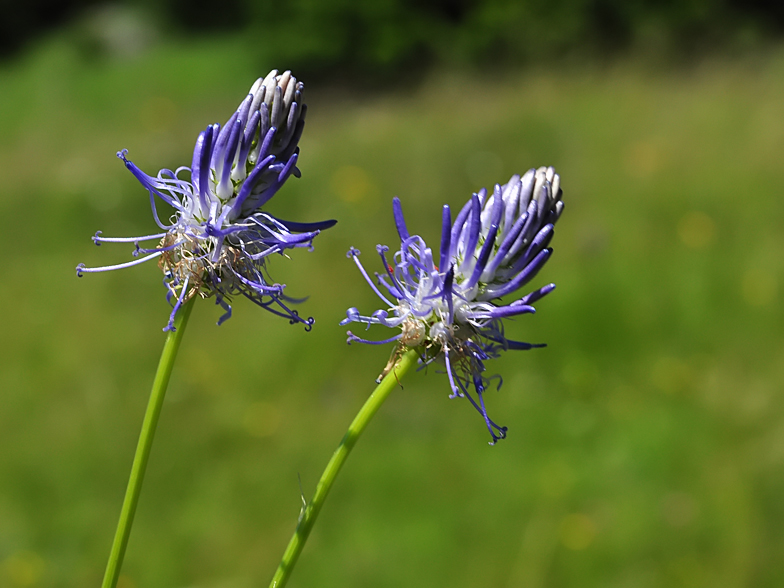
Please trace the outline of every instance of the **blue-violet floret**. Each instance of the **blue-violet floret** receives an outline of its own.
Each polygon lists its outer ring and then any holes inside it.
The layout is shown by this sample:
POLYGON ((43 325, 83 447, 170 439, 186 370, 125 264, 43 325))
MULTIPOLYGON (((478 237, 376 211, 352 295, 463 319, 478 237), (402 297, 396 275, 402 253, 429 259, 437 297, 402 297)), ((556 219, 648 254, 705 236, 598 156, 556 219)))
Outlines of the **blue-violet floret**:
POLYGON ((140 237, 106 238, 99 231, 92 239, 97 245, 108 242, 135 244, 134 261, 116 265, 92 268, 77 265, 77 275, 126 268, 158 257, 173 310, 165 330, 174 330, 174 317, 184 302, 197 294, 205 298, 213 295, 225 312, 217 324, 231 317, 230 301, 234 295, 243 295, 265 309, 311 328, 313 318, 303 319, 288 304, 298 301, 283 294, 284 285, 269 282, 264 262, 268 256, 296 247, 312 247, 312 241, 319 232, 334 225, 334 220, 312 223, 291 222, 277 218, 262 210, 291 174, 299 178, 297 163, 299 152, 298 142, 303 131, 306 107, 302 102, 303 84, 287 71, 280 75, 274 69, 269 75, 256 81, 247 96, 224 125, 211 124, 196 139, 191 167, 183 166, 174 171, 162 169, 156 177, 147 175, 126 157, 128 151, 122 150, 116 154, 149 193, 153 217, 161 232, 140 237), (160 220, 156 206, 156 196, 174 210, 167 224, 160 220), (142 248, 139 242, 159 240, 158 246, 142 248))
POLYGON ((497 357, 506 349, 522 350, 544 346, 511 340, 505 337, 503 319, 536 311, 532 304, 553 290, 555 285, 549 284, 509 303, 501 303, 499 299, 515 292, 531 281, 550 257, 552 250, 548 246, 553 234, 553 228, 563 209, 560 179, 553 167, 541 167, 513 177, 503 186, 497 184, 490 195, 485 188, 474 194, 457 215, 453 224, 450 206, 443 206, 440 254, 437 259, 421 237, 409 234, 398 197, 393 200, 394 221, 401 240, 400 250, 390 260, 386 246, 377 247, 385 272, 375 274, 378 285, 371 280, 358 258, 360 252, 352 247, 348 253, 386 307, 365 317, 355 308, 350 308, 341 324, 354 322, 400 328, 400 333, 381 342, 361 338, 349 331, 349 341, 380 344, 396 341, 396 350, 379 379, 391 369, 400 352, 413 348, 419 349, 423 366, 437 361, 444 365, 451 388, 450 398, 466 397, 482 416, 492 437, 492 444, 506 436, 507 428, 497 424, 488 417, 483 394, 492 380, 497 378, 500 389, 501 376, 485 377, 485 360, 497 357), (469 392, 472 385, 477 399, 469 392))

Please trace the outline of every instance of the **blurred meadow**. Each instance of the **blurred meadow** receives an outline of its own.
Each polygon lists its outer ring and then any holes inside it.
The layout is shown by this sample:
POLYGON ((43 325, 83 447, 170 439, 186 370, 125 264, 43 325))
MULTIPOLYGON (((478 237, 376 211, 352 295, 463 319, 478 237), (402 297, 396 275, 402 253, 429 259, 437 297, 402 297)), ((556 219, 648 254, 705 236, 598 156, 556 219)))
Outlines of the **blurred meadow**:
MULTIPOLYGON (((397 245, 390 200, 400 195, 410 228, 437 249, 442 204, 461 206, 473 192, 536 166, 553 164, 561 175, 566 210, 557 227, 553 257, 531 286, 555 282, 558 289, 507 329, 512 338, 549 344, 547 348, 508 354, 488 366, 505 377, 503 387, 486 395, 491 417, 509 428, 508 438, 492 448, 482 420, 465 400, 449 400, 446 376, 433 370, 408 375, 379 412, 346 464, 293 575, 290 586, 557 587, 771 587, 784 585, 784 318, 781 307, 784 278, 784 46, 771 43, 742 51, 716 52, 678 63, 637 53, 485 69, 449 64, 391 77, 382 88, 363 89, 362 80, 305 82, 308 116, 299 164, 303 178, 290 180, 268 206, 272 213, 306 222, 336 217, 340 223, 317 237, 314 250, 271 259, 270 273, 292 296, 309 295, 299 312, 317 319, 312 333, 237 299, 232 320, 217 328, 220 311, 210 299, 195 304, 163 410, 120 583, 121 588, 242 588, 267 585, 297 520, 301 502, 298 475, 308 499, 324 466, 389 356, 390 347, 347 346, 340 322, 349 306, 372 312, 379 304, 345 252, 355 245, 369 270, 378 269, 375 244, 397 245)), ((122 147, 146 173, 190 164, 194 138, 208 123, 225 121, 258 76, 288 66, 247 50, 247 39, 224 34, 152 40, 139 49, 93 57, 89 45, 65 27, 43 35, 0 63, 0 209, 3 249, 11 255, 0 297, 4 312, 0 354, 0 587, 97 587, 103 573, 169 312, 156 263, 77 279, 73 268, 129 261, 131 245, 92 245, 91 235, 144 235, 154 230, 147 194, 114 155, 122 147)))

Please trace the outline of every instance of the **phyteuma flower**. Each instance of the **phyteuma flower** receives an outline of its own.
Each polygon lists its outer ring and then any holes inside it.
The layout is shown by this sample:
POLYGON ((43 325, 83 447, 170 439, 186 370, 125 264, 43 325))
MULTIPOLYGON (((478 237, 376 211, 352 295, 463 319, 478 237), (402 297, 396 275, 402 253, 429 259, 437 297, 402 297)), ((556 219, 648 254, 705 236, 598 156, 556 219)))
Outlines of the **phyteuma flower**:
POLYGON ((350 308, 341 324, 355 322, 400 328, 402 332, 384 341, 368 341, 349 332, 349 342, 380 343, 397 342, 396 350, 382 376, 390 369, 401 352, 410 348, 420 349, 422 363, 443 362, 452 391, 450 398, 466 396, 483 418, 494 442, 506 436, 507 428, 498 425, 487 416, 483 394, 490 382, 497 378, 500 389, 501 376, 485 377, 485 361, 509 349, 521 350, 544 346, 510 340, 505 336, 503 319, 536 311, 532 304, 553 290, 555 285, 549 284, 509 303, 502 303, 497 300, 518 290, 531 281, 552 254, 548 245, 553 235, 553 227, 563 209, 559 177, 551 166, 513 176, 504 186, 496 185, 491 195, 484 188, 467 202, 453 222, 449 205, 443 207, 442 232, 439 259, 435 258, 423 239, 408 232, 399 199, 393 199, 394 220, 401 240, 400 250, 389 261, 386 246, 377 246, 385 271, 376 275, 378 287, 370 278, 358 259, 359 251, 351 247, 349 253, 370 285, 387 307, 363 317, 356 308, 350 308), (476 400, 469 390, 472 385, 476 394, 476 400))
POLYGON ((260 209, 270 200, 290 175, 301 175, 296 165, 299 151, 298 142, 304 126, 306 107, 302 102, 303 85, 287 71, 280 75, 274 70, 265 78, 260 78, 251 86, 250 92, 224 126, 212 124, 198 135, 190 168, 183 166, 174 171, 163 169, 154 177, 147 175, 126 158, 126 149, 117 153, 131 172, 149 192, 153 218, 162 232, 131 238, 104 238, 99 231, 92 239, 97 244, 108 242, 135 243, 134 257, 144 256, 122 264, 93 268, 77 265, 77 275, 126 268, 158 257, 168 291, 167 299, 174 304, 166 330, 173 330, 174 317, 183 302, 197 294, 204 298, 215 295, 216 301, 225 311, 218 324, 231 317, 230 299, 239 293, 273 313, 310 328, 313 318, 303 319, 286 304, 298 301, 283 295, 283 285, 269 283, 264 262, 268 256, 295 247, 312 247, 312 241, 319 232, 334 225, 334 220, 312 223, 300 223, 279 219, 260 209), (156 208, 156 195, 175 210, 168 225, 160 221, 156 208), (160 240, 157 247, 141 248, 139 242, 160 240))

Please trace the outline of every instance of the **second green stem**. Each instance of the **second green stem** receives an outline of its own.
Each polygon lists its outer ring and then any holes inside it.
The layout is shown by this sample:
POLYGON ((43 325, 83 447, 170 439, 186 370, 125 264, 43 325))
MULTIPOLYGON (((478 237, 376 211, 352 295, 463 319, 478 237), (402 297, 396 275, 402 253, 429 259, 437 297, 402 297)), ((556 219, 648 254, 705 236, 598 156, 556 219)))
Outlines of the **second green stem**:
POLYGON ((319 481, 314 495, 302 514, 295 531, 285 551, 282 559, 270 584, 270 588, 282 588, 287 582, 327 496, 342 466, 359 437, 394 387, 399 384, 399 380, 416 362, 419 355, 416 350, 409 350, 403 354, 393 368, 376 388, 355 417, 326 467, 319 481))

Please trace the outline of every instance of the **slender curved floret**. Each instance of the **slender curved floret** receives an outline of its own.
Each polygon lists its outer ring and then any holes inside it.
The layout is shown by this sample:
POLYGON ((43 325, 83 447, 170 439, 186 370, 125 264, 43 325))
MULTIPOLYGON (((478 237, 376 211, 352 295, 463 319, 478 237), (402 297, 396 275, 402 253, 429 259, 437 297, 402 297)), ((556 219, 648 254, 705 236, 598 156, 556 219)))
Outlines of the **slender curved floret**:
POLYGON ((531 282, 553 252, 547 247, 553 235, 553 227, 563 209, 559 177, 551 166, 513 176, 504 186, 496 185, 491 195, 484 189, 474 194, 458 214, 453 224, 450 206, 443 206, 440 254, 437 260, 421 237, 409 235, 399 199, 393 199, 394 220, 401 240, 400 250, 389 260, 386 246, 377 246, 385 272, 376 276, 379 287, 374 284, 358 259, 360 252, 352 247, 348 252, 371 287, 387 307, 364 317, 356 308, 350 308, 341 324, 355 322, 401 328, 400 333, 388 339, 376 342, 360 338, 349 331, 349 342, 378 343, 397 342, 396 352, 381 377, 390 369, 399 353, 410 348, 419 348, 424 366, 436 361, 444 363, 452 392, 450 397, 466 397, 482 416, 492 437, 492 444, 506 436, 507 428, 498 425, 488 417, 483 395, 490 381, 501 376, 485 377, 485 361, 509 349, 521 350, 544 346, 511 340, 504 335, 503 318, 536 312, 532 304, 553 290, 555 285, 549 284, 507 304, 496 301, 531 282), (473 386, 476 400, 469 390, 473 386))
POLYGON ((225 311, 218 324, 231 317, 230 299, 239 293, 273 313, 310 328, 313 318, 303 319, 286 304, 299 301, 283 295, 284 285, 269 283, 264 262, 269 255, 297 247, 312 247, 312 241, 319 232, 334 225, 336 221, 301 223, 281 220, 261 210, 291 175, 299 177, 300 173, 296 166, 299 152, 298 142, 304 126, 306 107, 302 102, 303 85, 287 71, 280 75, 274 70, 265 78, 259 78, 225 125, 211 124, 196 139, 191 167, 181 167, 174 171, 163 169, 154 177, 147 175, 126 157, 127 149, 116 153, 129 170, 149 192, 153 217, 161 232, 140 237, 104 238, 99 230, 92 239, 97 245, 108 242, 134 243, 136 260, 116 265, 93 268, 77 265, 77 275, 120 269, 158 258, 168 292, 167 299, 174 304, 166 330, 173 330, 174 318, 182 303, 197 294, 204 298, 215 295, 216 301, 225 311), (168 225, 160 221, 156 206, 156 196, 175 210, 168 225), (139 242, 159 240, 158 246, 142 248, 139 242))

